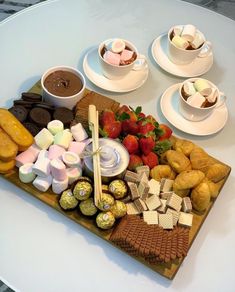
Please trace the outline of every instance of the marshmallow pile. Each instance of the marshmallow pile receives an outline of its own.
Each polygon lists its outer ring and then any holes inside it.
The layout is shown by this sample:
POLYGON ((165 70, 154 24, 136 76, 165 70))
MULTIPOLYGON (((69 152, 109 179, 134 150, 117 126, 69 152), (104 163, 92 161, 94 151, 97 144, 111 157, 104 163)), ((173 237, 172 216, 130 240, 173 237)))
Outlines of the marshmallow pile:
POLYGON ((71 129, 64 129, 64 126, 62 122, 58 120, 54 120, 48 123, 47 128, 43 128, 34 138, 34 144, 30 146, 27 150, 19 154, 16 158, 16 166, 19 167, 19 179, 24 183, 32 183, 36 188, 42 192, 46 192, 51 185, 54 193, 59 194, 68 188, 68 186, 78 179, 82 174, 82 165, 80 156, 86 146, 90 141, 86 132, 82 125, 79 123, 71 127, 71 129))
POLYGON ((216 101, 217 95, 218 94, 216 89, 209 84, 205 79, 197 79, 195 82, 185 81, 182 87, 182 94, 183 96, 186 100, 188 104, 195 107, 199 107, 199 108, 212 106, 216 101))
POLYGON ((119 66, 120 65, 127 65, 133 62, 134 60, 134 52, 129 49, 126 49, 126 45, 124 41, 120 39, 116 39, 104 45, 106 50, 103 56, 104 60, 110 64, 119 66))
POLYGON ((182 26, 178 26, 174 27, 173 32, 172 31, 173 35, 172 42, 176 47, 187 50, 191 49, 197 49, 204 43, 204 39, 201 33, 197 31, 196 27, 194 25, 188 24, 189 25, 182 26))

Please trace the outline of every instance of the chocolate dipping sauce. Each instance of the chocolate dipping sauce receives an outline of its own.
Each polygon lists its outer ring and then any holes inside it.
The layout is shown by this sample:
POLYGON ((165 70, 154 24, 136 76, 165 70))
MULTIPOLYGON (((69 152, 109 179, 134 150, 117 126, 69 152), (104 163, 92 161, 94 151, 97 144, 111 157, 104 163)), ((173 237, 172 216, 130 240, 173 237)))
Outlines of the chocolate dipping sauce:
POLYGON ((67 97, 72 96, 80 92, 83 86, 83 84, 80 78, 75 74, 71 72, 62 70, 57 70, 59 71, 55 71, 47 76, 44 82, 44 85, 47 90, 52 94, 62 97, 67 97))

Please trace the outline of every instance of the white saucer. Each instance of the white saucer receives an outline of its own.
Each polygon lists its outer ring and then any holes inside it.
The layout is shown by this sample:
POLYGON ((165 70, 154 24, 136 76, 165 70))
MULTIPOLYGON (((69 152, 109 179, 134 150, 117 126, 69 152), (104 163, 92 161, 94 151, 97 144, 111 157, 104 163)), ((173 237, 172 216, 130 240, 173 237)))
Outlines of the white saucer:
POLYGON ((145 66, 143 70, 134 71, 134 70, 130 71, 125 77, 119 80, 111 80, 105 77, 102 73, 101 65, 100 65, 98 57, 97 48, 93 48, 88 52, 84 58, 83 64, 83 68, 84 72, 89 80, 97 86, 103 89, 113 92, 127 92, 132 91, 140 87, 144 84, 147 79, 149 70, 148 65, 145 66))
POLYGON ((179 101, 179 95, 178 90, 181 83, 173 85, 166 90, 163 94, 160 102, 161 110, 166 119, 174 126, 182 131, 193 135, 204 136, 213 134, 221 130, 225 125, 227 121, 228 116, 228 112, 227 108, 225 104, 222 106, 214 110, 212 114, 204 120, 197 122, 193 122, 186 119, 180 114, 178 108, 179 104, 178 99, 179 101))
POLYGON ((185 65, 177 65, 170 61, 167 55, 167 49, 168 51, 167 44, 167 34, 162 34, 156 39, 154 41, 151 49, 153 58, 160 67, 169 73, 181 77, 194 77, 199 76, 209 71, 213 63, 213 53, 209 54, 207 57, 201 58, 196 58, 192 63, 185 65))

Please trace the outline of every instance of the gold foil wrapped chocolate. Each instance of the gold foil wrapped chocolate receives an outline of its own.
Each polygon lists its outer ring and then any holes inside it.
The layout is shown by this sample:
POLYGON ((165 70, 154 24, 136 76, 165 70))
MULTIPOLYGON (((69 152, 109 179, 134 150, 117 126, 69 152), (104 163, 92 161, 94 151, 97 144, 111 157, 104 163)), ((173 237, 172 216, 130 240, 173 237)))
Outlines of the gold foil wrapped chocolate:
POLYGON ((122 180, 116 179, 118 180, 113 180, 109 185, 109 190, 114 197, 116 199, 120 199, 124 197, 125 196, 126 196, 128 190, 127 189, 126 183, 122 180))
POLYGON ((98 210, 95 205, 94 202, 93 198, 89 198, 85 200, 81 202, 80 201, 79 208, 80 210, 83 215, 87 216, 91 216, 95 215, 98 210))
POLYGON ((93 190, 91 183, 90 183, 87 181, 78 181, 75 186, 73 190, 73 193, 76 199, 81 200, 85 200, 89 198, 93 190))
POLYGON ((111 206, 115 205, 114 204, 114 199, 111 195, 104 193, 102 193, 100 201, 99 200, 98 205, 97 207, 102 211, 106 211, 110 210, 111 206))
POLYGON ((98 214, 96 218, 96 222, 98 227, 102 229, 108 229, 112 228, 115 222, 115 218, 113 214, 110 212, 102 212, 98 214))
POLYGON ((66 210, 70 210, 76 208, 78 204, 78 201, 73 194, 71 190, 72 189, 67 189, 69 190, 65 190, 62 194, 60 198, 59 203, 62 209, 66 210))
POLYGON ((119 218, 123 217, 127 213, 127 209, 126 204, 118 200, 116 200, 114 204, 111 208, 110 211, 114 216, 116 219, 119 218))

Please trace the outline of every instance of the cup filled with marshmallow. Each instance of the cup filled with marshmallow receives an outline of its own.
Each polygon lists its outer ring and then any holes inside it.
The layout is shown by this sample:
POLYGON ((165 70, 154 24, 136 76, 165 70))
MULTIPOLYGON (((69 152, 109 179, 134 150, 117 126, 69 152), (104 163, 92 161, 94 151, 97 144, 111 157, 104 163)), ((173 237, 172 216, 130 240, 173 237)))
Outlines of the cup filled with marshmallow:
POLYGON ((180 99, 179 102, 179 110, 183 117, 191 121, 200 121, 206 118, 217 108, 225 104, 226 97, 223 92, 220 92, 216 85, 209 81, 205 79, 199 78, 191 78, 186 80, 180 85, 179 90, 180 99))
POLYGON ((112 38, 101 42, 98 48, 98 54, 103 73, 103 75, 109 79, 121 79, 127 75, 131 70, 142 70, 146 66, 147 62, 145 56, 138 53, 137 48, 130 42, 126 40, 117 38, 112 38))
POLYGON ((168 56, 171 61, 176 64, 181 65, 188 64, 195 60, 198 57, 203 58, 208 56, 212 51, 212 46, 210 42, 206 40, 204 34, 200 31, 192 24, 185 25, 177 25, 171 28, 168 32, 168 56))

